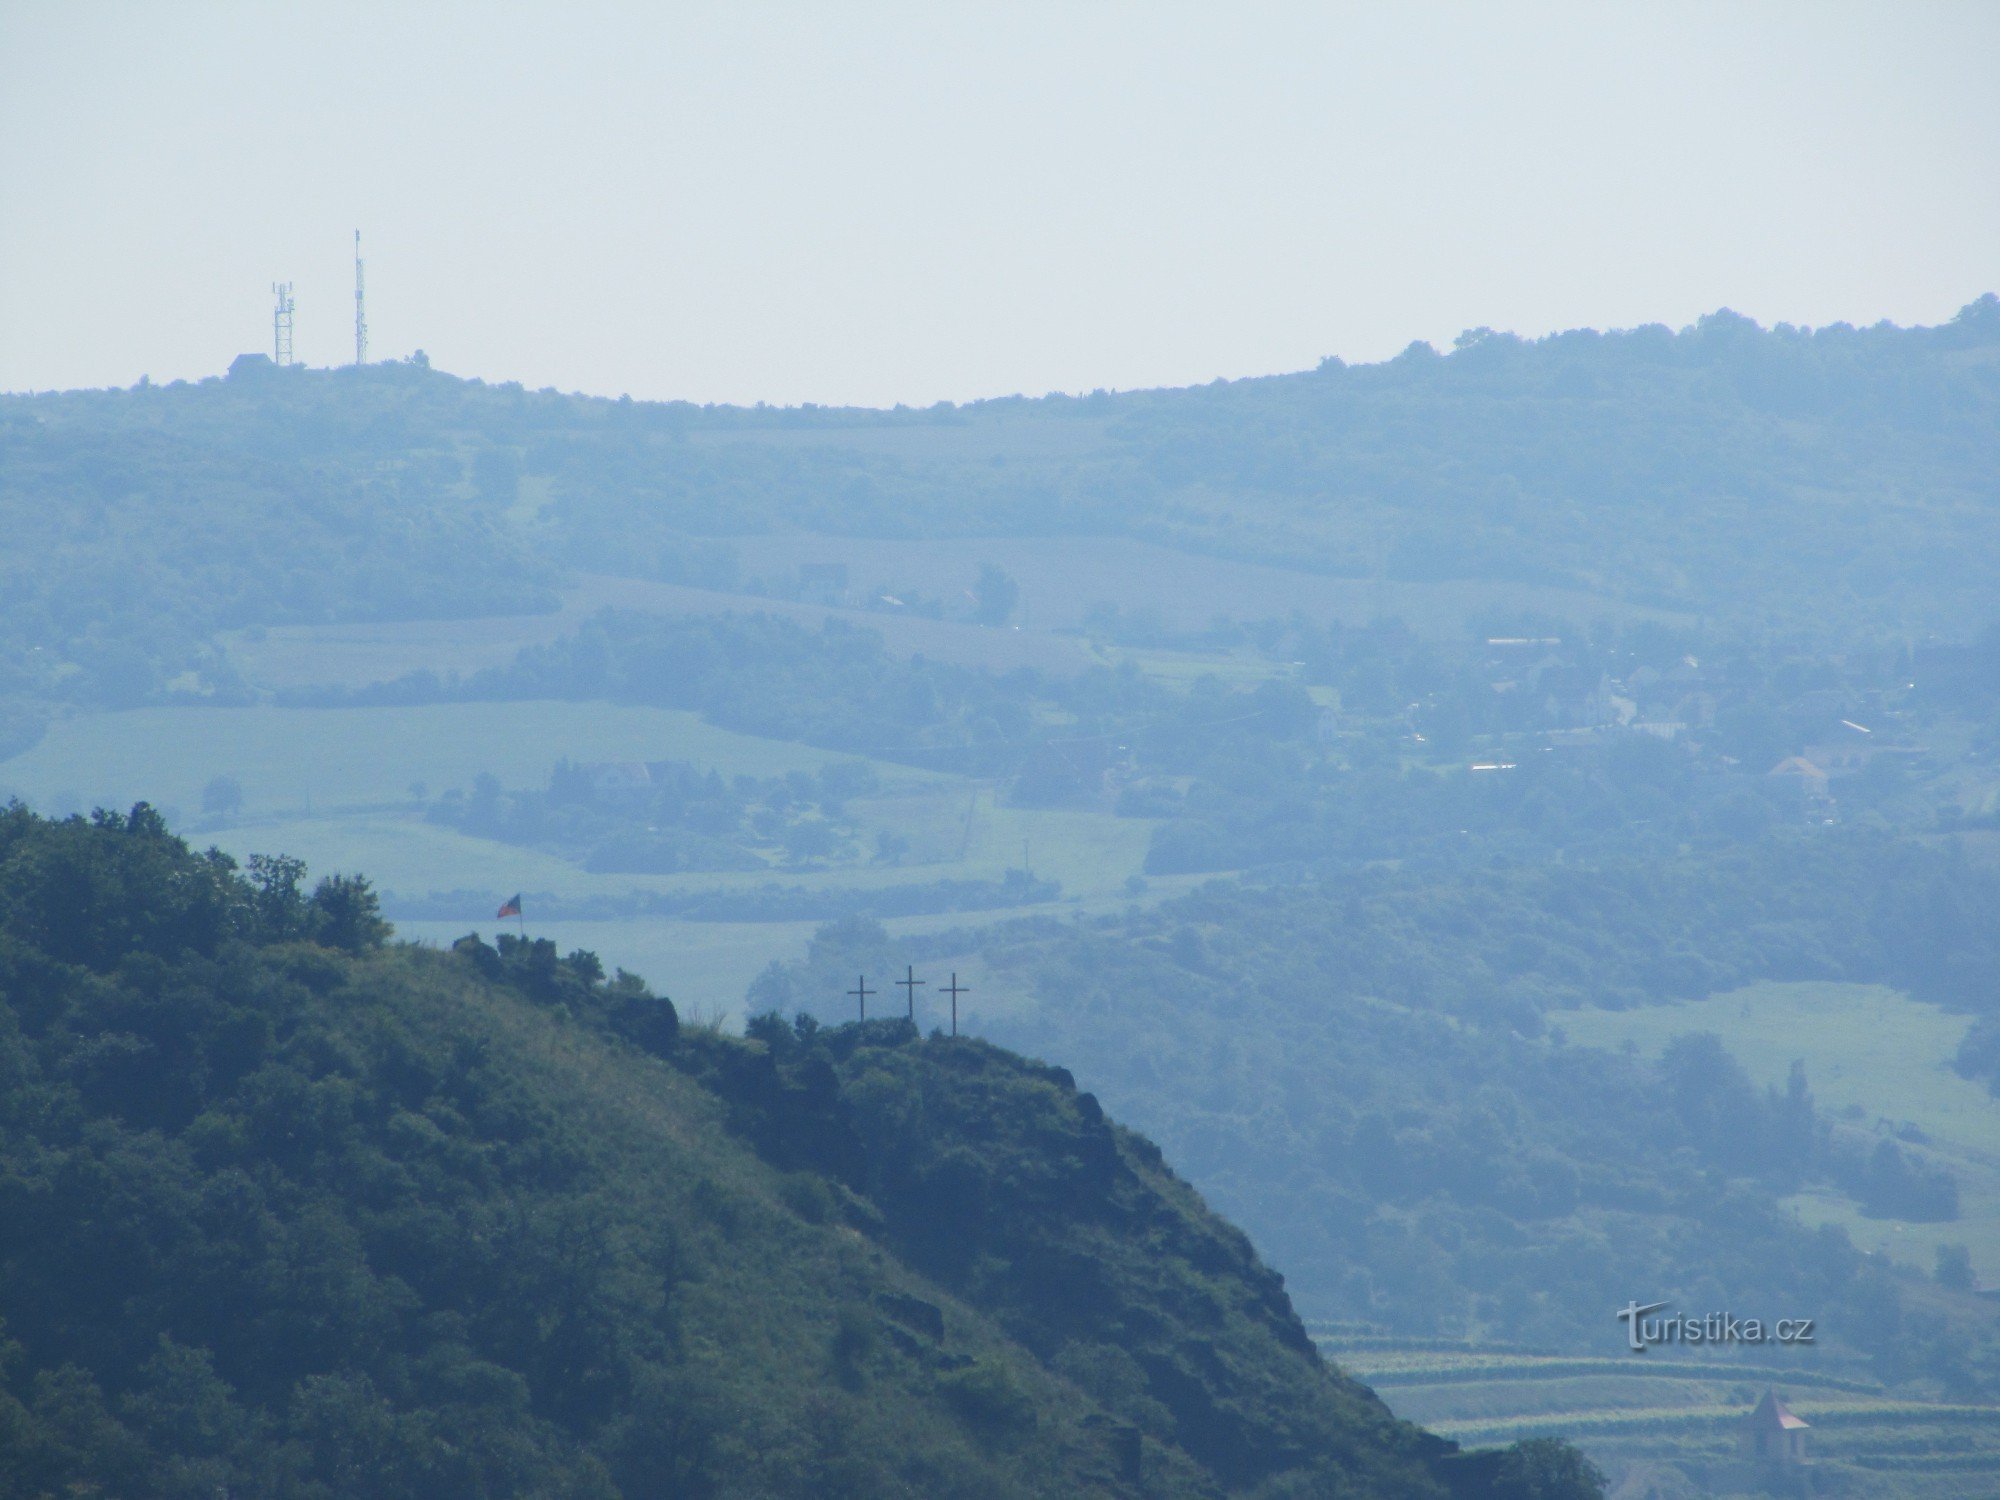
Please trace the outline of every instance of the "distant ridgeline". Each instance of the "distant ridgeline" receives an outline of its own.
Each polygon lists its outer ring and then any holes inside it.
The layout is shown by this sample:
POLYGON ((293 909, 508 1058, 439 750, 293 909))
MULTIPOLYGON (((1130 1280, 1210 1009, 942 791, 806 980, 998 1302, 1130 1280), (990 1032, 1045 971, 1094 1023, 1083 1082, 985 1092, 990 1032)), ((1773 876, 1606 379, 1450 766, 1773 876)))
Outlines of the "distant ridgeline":
POLYGON ((747 1040, 681 1028, 669 1000, 544 941, 464 939, 448 953, 388 945, 365 880, 329 879, 307 893, 296 862, 195 856, 145 808, 48 823, 15 806, 0 821, 0 1497, 451 1497, 1343 1496, 1568 1500, 1602 1492, 1574 1451, 1550 1441, 1468 1455, 1393 1418, 1369 1391, 1320 1363, 1275 1274, 1136 1136, 1110 1123, 1066 1073, 977 1042, 919 1038, 901 1022, 827 1028, 762 1019, 747 1040))
POLYGON ((735 589, 741 572, 723 538, 788 531, 867 537, 1116 536, 1353 579, 1515 581, 1702 616, 1723 632, 1774 623, 1840 639, 1972 634, 2000 594, 2000 299, 1987 294, 1940 328, 1764 328, 1724 311, 1683 330, 1574 331, 1532 341, 1475 329, 1445 356, 1420 343, 1392 361, 1174 390, 991 401, 917 411, 771 410, 594 400, 455 379, 413 362, 312 371, 241 360, 228 380, 0 399, 0 663, 0 693, 127 705, 192 672, 215 694, 234 686, 205 644, 217 630, 259 624, 449 617, 551 608, 558 565, 735 589))

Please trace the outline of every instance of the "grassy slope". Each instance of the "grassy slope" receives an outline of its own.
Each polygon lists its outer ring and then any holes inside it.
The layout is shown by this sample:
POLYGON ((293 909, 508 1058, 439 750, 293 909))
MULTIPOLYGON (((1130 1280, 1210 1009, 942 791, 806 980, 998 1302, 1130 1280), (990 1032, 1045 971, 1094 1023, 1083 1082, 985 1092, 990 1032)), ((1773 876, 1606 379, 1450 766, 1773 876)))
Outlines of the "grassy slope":
MULTIPOLYGON (((1339 1474, 1363 1491, 1404 1489, 1411 1440, 1370 1392, 1342 1376, 1318 1377, 1316 1355, 1275 1274, 1259 1262, 1246 1237, 1210 1214, 1149 1143, 1111 1124, 1064 1070, 1029 1062, 982 1042, 939 1038, 887 1046, 855 1045, 863 1030, 842 1028, 814 1048, 779 1057, 778 1076, 809 1103, 826 1058, 834 1059, 843 1101, 802 1143, 803 1117, 770 1148, 780 1162, 793 1153, 852 1151, 848 1175, 881 1217, 881 1237, 908 1266, 995 1319, 1011 1338, 1149 1437, 1183 1449, 1231 1489, 1253 1487, 1287 1471, 1312 1472, 1323 1485, 1339 1474)), ((724 1092, 764 1109, 768 1093, 724 1084, 724 1092)), ((896 1034, 898 1023, 870 1023, 876 1036, 896 1034)), ((781 1114, 748 1125, 758 1135, 781 1114)))
MULTIPOLYGON (((785 1200, 786 1181, 724 1130, 721 1102, 669 1067, 579 1031, 516 998, 452 972, 450 962, 404 951, 381 961, 389 971, 374 991, 441 1040, 476 1039, 525 1064, 546 1109, 571 1121, 602 1155, 590 1165, 599 1181, 615 1181, 630 1220, 663 1221, 713 1234, 689 1294, 680 1300, 678 1337, 733 1388, 733 1399, 786 1425, 803 1417, 824 1427, 813 1439, 869 1455, 855 1473, 873 1472, 876 1482, 1006 1487, 1044 1482, 1083 1439, 1061 1410, 1062 1397, 1006 1350, 1004 1338, 973 1311, 954 1305, 948 1325, 954 1355, 1004 1362, 1034 1405, 1037 1435, 1017 1452, 981 1455, 977 1441, 947 1442, 938 1457, 892 1478, 893 1455, 925 1429, 958 1425, 913 1361, 873 1339, 842 1388, 833 1354, 843 1310, 868 1307, 878 1293, 938 1295, 837 1224, 807 1222, 785 1200)), ((784 1437, 750 1428, 731 1434, 732 1464, 744 1465, 728 1489, 745 1493, 787 1487, 793 1476, 762 1469, 755 1450, 784 1437)))

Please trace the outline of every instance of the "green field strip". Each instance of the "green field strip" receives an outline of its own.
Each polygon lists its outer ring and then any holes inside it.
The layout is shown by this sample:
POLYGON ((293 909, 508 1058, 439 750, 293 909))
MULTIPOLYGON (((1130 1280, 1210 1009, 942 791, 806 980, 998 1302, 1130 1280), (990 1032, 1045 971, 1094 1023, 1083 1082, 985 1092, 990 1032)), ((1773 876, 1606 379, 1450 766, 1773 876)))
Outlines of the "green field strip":
POLYGON ((1584 1358, 1516 1359, 1500 1359, 1487 1364, 1439 1367, 1414 1364, 1373 1367, 1364 1364, 1340 1362, 1344 1371, 1372 1385, 1393 1388, 1489 1382, 1527 1383, 1594 1375, 1668 1380, 1765 1382, 1876 1395, 1884 1390, 1879 1382, 1764 1366, 1651 1362, 1584 1358))
POLYGON ((1304 1326, 1325 1353, 1336 1353, 1348 1349, 1363 1350, 1457 1353, 1470 1355, 1495 1354, 1528 1356, 1548 1353, 1548 1351, 1499 1343, 1470 1344, 1462 1340, 1413 1338, 1385 1335, 1348 1336, 1318 1333, 1317 1329, 1325 1326, 1308 1321, 1304 1326))
MULTIPOLYGON (((1666 1432, 1740 1421, 1745 1414, 1742 1405, 1607 1411, 1584 1411, 1507 1420, 1439 1421, 1428 1424, 1442 1435, 1461 1442, 1503 1442, 1542 1436, 1598 1436, 1632 1432, 1666 1432)), ((1944 1424, 1970 1423, 2000 1427, 2000 1407, 1938 1405, 1894 1401, 1823 1407, 1799 1412, 1816 1428, 1847 1432, 1889 1419, 1906 1418, 1918 1422, 1944 1424)))
MULTIPOLYGON (((1683 1472, 1718 1466, 1734 1467, 1741 1459, 1738 1441, 1731 1435, 1727 1440, 1712 1443, 1687 1441, 1652 1444, 1626 1439, 1610 1441, 1592 1441, 1584 1451, 1603 1467, 1623 1469, 1626 1465, 1647 1464, 1665 1464, 1683 1472)), ((1870 1500, 1903 1500, 1897 1491, 1872 1490, 1859 1492, 1870 1500)), ((1927 1494, 1921 1500, 1931 1500, 1927 1494)))
POLYGON ((1982 1429, 1948 1428, 1933 1431, 1914 1423, 1900 1423, 1870 1437, 1869 1458, 1901 1458, 1922 1460, 1935 1456, 1953 1454, 1989 1454, 2000 1459, 2000 1426, 1990 1433, 1982 1429))
POLYGON ((1478 1444, 1516 1441, 1524 1438, 1579 1435, 1600 1436, 1629 1432, 1664 1435, 1675 1429, 1700 1429, 1740 1420, 1745 1413, 1742 1405, 1555 1413, 1511 1419, 1436 1420, 1427 1424, 1434 1432, 1460 1442, 1478 1444))
POLYGON ((1606 1377, 1586 1377, 1562 1382, 1463 1384, 1435 1387, 1405 1387, 1378 1391, 1398 1415, 1425 1427, 1435 1422, 1502 1423, 1571 1412, 1613 1413, 1669 1409, 1682 1411, 1724 1406, 1749 1407, 1742 1390, 1695 1382, 1664 1386, 1652 1381, 1619 1382, 1606 1377))
MULTIPOLYGON (((1425 1384, 1512 1378, 1535 1379, 1547 1361, 1534 1357, 1476 1357, 1421 1355, 1404 1358, 1344 1358, 1322 1350, 1323 1356, 1357 1378, 1388 1384, 1425 1384)), ((1586 1361, 1571 1370, 1552 1367, 1546 1377, 1552 1379, 1600 1373, 1588 1367, 1596 1361, 1586 1361)), ((1614 1369, 1602 1373, 1621 1373, 1614 1369)))
POLYGON ((1941 1454, 1930 1458, 1907 1456, 1867 1454, 1840 1458, 1841 1463, 1870 1471, 1892 1473, 2000 1473, 2000 1451, 1982 1453, 1941 1454))
POLYGON ((2000 1406, 1888 1401, 1826 1406, 1799 1412, 1816 1426, 1844 1431, 1855 1427, 1864 1427, 1885 1419, 1910 1418, 1947 1424, 1974 1423, 1990 1426, 1996 1434, 2000 1434, 2000 1406))

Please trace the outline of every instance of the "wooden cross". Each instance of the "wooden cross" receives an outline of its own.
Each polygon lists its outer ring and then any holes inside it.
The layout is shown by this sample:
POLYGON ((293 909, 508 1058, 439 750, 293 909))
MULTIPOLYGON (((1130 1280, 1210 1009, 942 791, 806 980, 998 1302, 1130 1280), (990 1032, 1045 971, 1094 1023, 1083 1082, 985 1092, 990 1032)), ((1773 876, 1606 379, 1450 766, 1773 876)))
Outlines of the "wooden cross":
POLYGON ((908 1004, 908 1017, 914 1024, 914 988, 927 984, 927 981, 918 980, 914 978, 913 966, 906 965, 906 979, 899 981, 894 981, 900 986, 905 987, 908 1004))
POLYGON ((849 996, 857 999, 859 1007, 859 1020, 865 1023, 866 1015, 865 1009, 867 997, 871 994, 878 993, 866 987, 865 974, 858 977, 856 988, 847 992, 849 996))
POLYGON ((950 984, 946 987, 941 987, 942 991, 951 997, 951 1036, 957 1037, 957 999, 960 994, 969 992, 969 987, 963 987, 958 984, 954 970, 951 975, 950 984))

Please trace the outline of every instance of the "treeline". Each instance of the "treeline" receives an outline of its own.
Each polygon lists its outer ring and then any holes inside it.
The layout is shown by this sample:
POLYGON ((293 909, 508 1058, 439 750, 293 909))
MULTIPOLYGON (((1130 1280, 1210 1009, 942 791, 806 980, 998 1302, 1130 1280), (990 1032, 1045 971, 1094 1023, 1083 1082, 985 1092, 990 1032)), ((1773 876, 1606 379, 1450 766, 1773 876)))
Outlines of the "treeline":
POLYGON ((971 770, 983 764, 982 753, 1021 740, 1029 728, 1031 682, 918 659, 906 662, 888 655, 877 633, 831 619, 818 631, 769 615, 659 616, 604 610, 571 635, 523 650, 512 664, 456 679, 423 672, 360 690, 291 694, 288 702, 361 706, 460 700, 508 701, 522 699, 600 700, 697 711, 725 728, 890 760, 971 770))
POLYGON ((850 761, 780 777, 724 776, 681 761, 579 765, 564 758, 553 768, 545 788, 507 790, 488 772, 476 777, 470 791, 447 790, 425 808, 426 819, 477 837, 547 849, 598 873, 665 873, 768 869, 763 853, 780 854, 794 864, 893 856, 893 847, 857 848, 857 831, 846 818, 846 802, 876 789, 877 777, 868 761, 850 761))
POLYGON ((661 616, 612 610, 595 615, 573 634, 523 650, 509 666, 446 679, 425 671, 363 689, 292 692, 283 701, 304 706, 375 706, 455 700, 598 700, 696 711, 724 728, 891 761, 980 775, 1015 775, 1033 750, 1049 742, 1098 744, 1158 719, 1199 723, 1213 711, 1208 703, 1149 682, 1134 671, 1099 668, 1075 678, 1058 678, 1024 669, 1001 675, 886 651, 879 633, 832 618, 815 631, 788 619, 759 614, 661 616))

